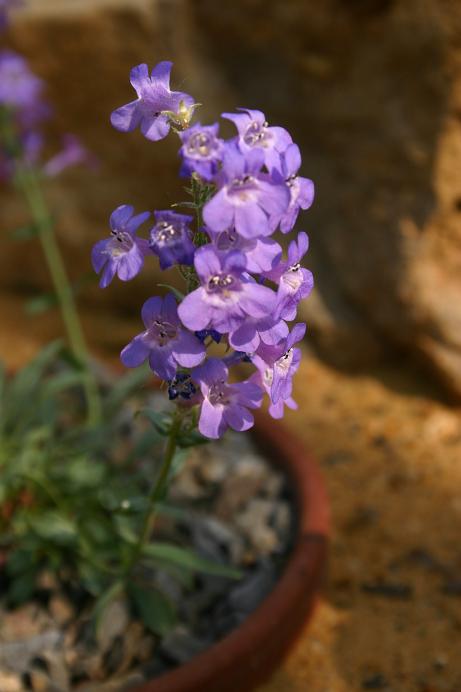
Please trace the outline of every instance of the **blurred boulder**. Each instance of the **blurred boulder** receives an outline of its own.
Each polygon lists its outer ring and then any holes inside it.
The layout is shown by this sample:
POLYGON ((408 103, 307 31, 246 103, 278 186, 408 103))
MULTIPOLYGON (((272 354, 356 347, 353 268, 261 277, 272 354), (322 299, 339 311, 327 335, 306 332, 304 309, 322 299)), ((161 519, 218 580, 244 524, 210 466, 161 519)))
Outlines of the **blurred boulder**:
MULTIPOLYGON (((365 365, 397 346, 423 358, 453 392, 461 395, 461 176, 458 171, 461 151, 461 66, 458 47, 461 34, 461 6, 448 0, 289 0, 235 0, 231 4, 204 0, 33 0, 17 17, 11 35, 11 44, 26 54, 37 72, 50 82, 50 100, 56 104, 56 130, 77 132, 102 162, 97 176, 77 169, 50 184, 49 197, 56 210, 61 240, 76 278, 89 269, 90 246, 106 232, 108 214, 118 204, 131 202, 138 210, 164 208, 185 195, 177 179, 176 142, 174 137, 153 145, 136 133, 123 135, 111 129, 108 119, 111 110, 133 98, 127 75, 132 64, 170 58, 175 62, 173 83, 205 104, 199 117, 205 122, 238 105, 262 109, 271 122, 286 125, 304 153, 303 174, 315 180, 317 193, 313 208, 300 216, 299 228, 308 231, 311 241, 309 264, 316 276, 316 292, 303 308, 319 351, 342 367, 365 365)), ((4 244, 0 264, 0 282, 11 287, 42 285, 46 278, 35 245, 4 244)), ((104 293, 90 286, 84 296, 93 305, 115 306, 138 312, 140 301, 155 292, 155 281, 171 282, 171 276, 153 277, 147 273, 127 285, 114 282, 104 293)), ((10 195, 2 202, 10 223, 22 222, 18 202, 10 195)))
POLYGON ((461 64, 458 51, 461 40, 461 5, 447 0, 337 0, 314 1, 238 0, 224 5, 208 0, 193 1, 195 42, 235 93, 234 103, 264 110, 270 121, 286 124, 303 151, 303 174, 315 180, 317 194, 313 209, 301 216, 300 227, 310 232, 312 264, 320 299, 306 302, 304 308, 321 349, 346 365, 379 355, 380 346, 393 344, 423 358, 453 392, 461 394, 461 64))

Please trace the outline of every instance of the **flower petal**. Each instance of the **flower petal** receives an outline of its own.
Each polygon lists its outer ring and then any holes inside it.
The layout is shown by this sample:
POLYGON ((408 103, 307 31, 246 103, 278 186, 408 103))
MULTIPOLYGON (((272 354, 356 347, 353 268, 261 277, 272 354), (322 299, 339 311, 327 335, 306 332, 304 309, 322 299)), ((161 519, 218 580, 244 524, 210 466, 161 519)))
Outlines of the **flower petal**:
POLYGON ((143 89, 146 85, 146 82, 149 83, 149 75, 148 68, 147 64, 139 64, 131 69, 130 74, 130 82, 133 87, 136 91, 139 97, 143 89))
POLYGON ((164 138, 168 135, 170 128, 170 124, 167 117, 163 115, 156 116, 152 115, 144 115, 141 121, 140 128, 143 135, 148 139, 152 141, 158 141, 164 138))
POLYGON ((151 74, 151 78, 159 82, 163 85, 166 90, 170 90, 170 75, 173 64, 171 61, 161 61, 153 68, 151 74))
POLYGON ((140 366, 148 357, 150 350, 143 340, 142 335, 138 335, 123 349, 120 355, 120 359, 125 366, 131 368, 140 366))
POLYGON ((160 316, 162 307, 162 298, 159 296, 154 296, 145 301, 142 307, 141 312, 141 316, 145 326, 148 329, 159 316, 160 316))
POLYGON ((254 418, 251 412, 242 406, 235 404, 231 404, 231 405, 224 407, 223 416, 225 422, 228 426, 237 431, 246 431, 254 425, 254 418))
POLYGON ((203 209, 203 218, 206 225, 213 231, 217 232, 225 230, 231 226, 234 218, 234 207, 228 200, 225 189, 222 189, 207 202, 203 209))
POLYGON ((271 234, 272 230, 268 222, 268 217, 258 204, 254 201, 236 206, 235 211, 235 225, 236 231, 244 237, 249 239, 261 236, 266 236, 271 234))
POLYGON ((198 366, 203 360, 205 358, 206 352, 204 345, 194 334, 183 330, 173 344, 173 353, 178 363, 184 367, 189 367, 187 368, 198 366))
POLYGON ((182 323, 189 329, 193 331, 199 331, 208 327, 210 320, 210 314, 205 299, 205 290, 201 287, 186 296, 178 307, 178 315, 182 323))
POLYGON ((111 113, 110 120, 113 127, 119 131, 124 132, 131 132, 139 125, 141 118, 140 101, 136 100, 129 103, 118 108, 111 113))
POLYGON ((204 399, 201 408, 199 423, 199 431, 206 437, 213 439, 217 439, 222 436, 226 428, 226 425, 223 419, 223 406, 214 406, 206 399, 204 399))
POLYGON ((147 211, 136 215, 131 218, 126 225, 126 230, 131 233, 133 233, 137 230, 139 226, 145 222, 150 216, 150 212, 147 211))

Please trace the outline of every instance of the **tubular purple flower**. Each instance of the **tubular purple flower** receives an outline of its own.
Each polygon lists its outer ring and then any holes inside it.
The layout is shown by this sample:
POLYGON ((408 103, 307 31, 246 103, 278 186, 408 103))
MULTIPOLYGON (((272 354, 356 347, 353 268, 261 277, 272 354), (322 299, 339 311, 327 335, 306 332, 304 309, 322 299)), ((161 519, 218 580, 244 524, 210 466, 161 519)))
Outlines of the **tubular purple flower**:
POLYGON ((209 438, 214 439, 220 438, 228 427, 238 431, 246 431, 254 425, 254 418, 248 408, 258 408, 261 404, 263 391, 255 382, 246 381, 232 384, 228 383, 228 369, 221 359, 209 358, 206 363, 192 372, 193 379, 199 383, 203 397, 199 422, 199 430, 201 434, 209 438))
POLYGON ((189 225, 192 221, 193 217, 167 210, 154 212, 155 219, 156 223, 150 232, 149 246, 154 254, 158 256, 162 270, 169 268, 175 264, 192 265, 195 251, 195 247, 192 241, 189 225))
POLYGON ((287 209, 290 201, 289 189, 279 175, 276 182, 268 175, 262 172, 264 161, 264 155, 261 149, 254 149, 245 155, 241 153, 233 143, 226 145, 223 157, 223 166, 215 181, 219 190, 205 205, 203 211, 204 222, 212 232, 221 232, 233 227, 242 236, 249 239, 271 235, 280 219, 287 209))
POLYGON ((50 112, 49 108, 42 99, 42 94, 45 83, 30 70, 26 60, 21 55, 9 50, 2 50, 0 54, 0 105, 10 109, 18 120, 21 127, 31 127, 48 116, 50 112))
POLYGON ((183 176, 188 176, 195 172, 205 180, 211 181, 216 174, 218 163, 222 160, 223 146, 223 140, 218 137, 219 124, 216 123, 210 126, 202 126, 199 122, 185 131, 179 134, 181 140, 183 144, 180 151, 183 161, 180 174, 183 176))
POLYGON ((303 339, 307 326, 303 323, 298 323, 293 328, 285 340, 274 346, 268 346, 262 343, 256 352, 256 356, 260 356, 267 366, 272 368, 272 379, 270 395, 273 404, 277 404, 280 399, 286 400, 291 395, 292 383, 292 379, 299 366, 301 358, 301 350, 298 348, 294 348, 294 344, 303 339))
POLYGON ((49 177, 53 177, 58 175, 66 169, 76 165, 83 164, 95 169, 98 163, 96 157, 84 147, 79 138, 72 134, 68 134, 63 137, 63 148, 43 166, 43 173, 49 177))
MULTIPOLYGON (((250 381, 252 381, 263 388, 270 399, 271 396, 271 389, 273 382, 273 377, 274 373, 273 366, 268 365, 260 356, 255 355, 251 358, 253 363, 257 368, 257 372, 250 377, 250 381)), ((283 419, 285 406, 295 411, 299 407, 290 394, 292 387, 290 386, 288 395, 284 398, 280 398, 276 404, 274 404, 271 399, 268 410, 269 414, 275 419, 283 419)))
POLYGON ((110 216, 111 237, 97 242, 92 251, 92 262, 95 272, 101 273, 100 287, 105 288, 112 280, 115 274, 123 281, 127 281, 135 277, 142 268, 145 255, 151 253, 147 241, 136 237, 137 228, 150 217, 150 212, 143 212, 133 217, 134 208, 130 205, 120 205, 110 216))
POLYGON ((263 274, 268 278, 278 284, 278 307, 277 314, 283 318, 291 321, 296 318, 297 307, 300 301, 308 296, 313 288, 314 282, 312 272, 301 266, 300 262, 308 250, 309 242, 307 234, 304 231, 298 234, 297 240, 290 241, 288 249, 288 257, 286 261, 280 261, 278 265, 270 271, 263 274))
POLYGON ((149 140, 158 141, 166 137, 172 125, 181 129, 188 127, 195 106, 193 98, 186 93, 171 91, 169 82, 172 63, 168 61, 163 61, 154 66, 150 76, 147 64, 140 64, 132 69, 130 75, 130 81, 137 94, 137 99, 113 111, 111 115, 111 122, 115 129, 124 132, 130 132, 139 126, 143 135, 149 140))
POLYGON ((224 254, 219 253, 212 245, 205 245, 196 251, 194 265, 201 282, 201 286, 186 296, 181 303, 178 309, 179 318, 187 328, 196 331, 207 329, 214 329, 223 335, 235 329, 248 317, 263 318, 275 311, 276 303, 276 295, 272 290, 253 281, 247 273, 245 256, 240 251, 234 251, 224 254))
POLYGON ((202 342, 193 334, 183 329, 178 318, 176 301, 172 293, 168 293, 164 299, 157 297, 152 297, 145 302, 142 309, 142 317, 146 330, 134 338, 121 352, 121 359, 123 364, 128 367, 137 367, 147 360, 154 373, 164 380, 174 380, 178 365, 186 368, 195 367, 205 359, 206 350, 202 342))
POLYGON ((229 334, 229 344, 235 349, 244 353, 251 354, 255 352, 261 343, 272 346, 277 344, 288 336, 289 331, 288 327, 284 321, 273 315, 262 319, 258 319, 247 317, 243 323, 229 334))
POLYGON ((264 113, 258 110, 253 110, 242 108, 236 109, 243 112, 237 114, 229 113, 223 113, 222 117, 231 121, 236 125, 238 132, 238 144, 240 149, 244 154, 255 148, 262 148, 264 155, 264 161, 269 171, 278 164, 280 154, 283 153, 292 142, 290 134, 282 127, 271 127, 266 120, 264 113))
POLYGON ((284 179, 290 190, 290 202, 287 210, 280 220, 280 230, 284 233, 291 231, 296 222, 300 209, 306 210, 312 205, 314 198, 314 184, 312 180, 298 176, 297 174, 301 164, 301 154, 298 146, 293 143, 287 149, 279 158, 278 164, 272 172, 274 179, 280 182, 284 179))
POLYGON ((282 253, 280 245, 270 238, 263 237, 248 239, 241 236, 233 229, 228 229, 219 233, 214 233, 208 229, 205 229, 210 236, 217 250, 221 252, 226 252, 232 250, 240 250, 246 257, 248 271, 258 273, 267 272, 274 268, 282 253))

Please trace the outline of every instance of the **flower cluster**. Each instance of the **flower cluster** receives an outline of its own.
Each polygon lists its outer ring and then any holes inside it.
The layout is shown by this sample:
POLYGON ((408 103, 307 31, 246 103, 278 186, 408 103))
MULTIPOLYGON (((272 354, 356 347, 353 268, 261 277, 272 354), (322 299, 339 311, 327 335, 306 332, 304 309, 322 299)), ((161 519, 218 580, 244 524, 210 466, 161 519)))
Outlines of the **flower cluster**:
POLYGON ((145 329, 122 350, 121 361, 128 367, 135 367, 147 360, 153 372, 167 382, 170 399, 200 408, 198 428, 205 437, 219 438, 228 427, 242 432, 254 424, 251 410, 260 406, 265 392, 270 397, 269 413, 275 418, 283 417, 284 407, 296 408, 292 395, 292 379, 300 364, 301 350, 296 345, 304 336, 306 325, 298 322, 290 329, 287 323, 296 319, 298 303, 310 294, 313 284, 312 272, 300 265, 308 248, 308 237, 303 231, 289 243, 287 257, 273 237, 278 228, 285 234, 293 230, 300 209, 309 209, 315 192, 312 181, 297 175, 302 161, 298 147, 284 128, 269 125, 261 111, 246 109, 222 115, 236 126, 236 136, 226 141, 219 136, 219 125, 190 124, 196 104, 190 95, 170 90, 171 62, 160 62, 149 75, 147 64, 133 68, 130 80, 138 99, 112 112, 112 126, 125 133, 139 127, 143 136, 153 141, 164 138, 172 128, 180 137, 181 176, 190 178, 193 202, 184 205, 195 212, 195 217, 171 209, 135 214, 132 205, 121 205, 110 217, 110 237, 95 244, 92 255, 94 270, 101 273, 100 287, 106 287, 115 275, 125 282, 138 274, 148 256, 156 255, 163 270, 177 265, 187 284, 183 297, 177 291, 148 299, 141 310, 145 329), (229 382, 229 368, 244 361, 255 369, 246 381, 229 382), (138 237, 138 228, 150 219, 149 237, 138 237))
MULTIPOLYGON (((45 83, 31 71, 27 62, 23 56, 11 50, 0 50, 0 179, 8 180, 14 176, 15 162, 20 161, 30 166, 38 167, 44 175, 50 177, 56 175, 69 166, 81 163, 95 164, 94 159, 75 136, 70 134, 63 137, 62 149, 45 164, 40 161, 44 143, 43 126, 52 114, 52 110, 44 97, 45 83)), ((0 0, 0 30, 4 30, 8 23, 8 11, 21 5, 21 0, 0 0)))

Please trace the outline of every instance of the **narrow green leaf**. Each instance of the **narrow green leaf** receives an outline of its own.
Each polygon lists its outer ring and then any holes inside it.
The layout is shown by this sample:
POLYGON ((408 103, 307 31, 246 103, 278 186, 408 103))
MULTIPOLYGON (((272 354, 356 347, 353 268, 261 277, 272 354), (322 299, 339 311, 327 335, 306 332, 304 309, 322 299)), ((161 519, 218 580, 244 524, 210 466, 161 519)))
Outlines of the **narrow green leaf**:
POLYGON ((44 539, 63 545, 70 545, 75 542, 77 535, 77 526, 68 518, 56 511, 48 511, 34 517, 31 527, 35 533, 44 539))
POLYGON ((184 208, 194 209, 194 211, 197 207, 197 205, 193 202, 186 201, 184 202, 174 203, 170 205, 173 208, 183 207, 184 208))
POLYGON ((39 353, 31 362, 20 370, 6 388, 6 394, 8 405, 4 414, 4 425, 11 424, 18 429, 27 422, 27 415, 31 414, 37 418, 37 391, 41 381, 44 376, 47 369, 58 357, 62 350, 62 342, 56 341, 44 347, 39 353))
POLYGON ((39 232, 37 226, 32 224, 20 227, 11 231, 11 237, 15 240, 27 240, 33 238, 37 236, 39 232))
POLYGON ((72 372, 64 372, 51 378, 45 385, 43 389, 46 396, 52 396, 64 390, 77 386, 81 386, 85 379, 85 372, 74 371, 72 372))
POLYGON ((155 561, 157 559, 194 571, 216 576, 221 576, 233 579, 241 579, 242 573, 235 568, 202 558, 191 550, 178 546, 166 543, 156 542, 146 545, 143 549, 143 555, 155 561))
POLYGON ((101 620, 105 610, 111 602, 123 592, 124 588, 124 581, 117 581, 99 596, 96 601, 93 608, 92 615, 95 632, 97 633, 101 624, 101 620))
POLYGON ((147 417, 157 431, 162 435, 167 435, 169 431, 171 423, 170 416, 166 414, 155 411, 151 409, 141 409, 136 412, 136 416, 141 415, 147 417))
POLYGON ((166 635, 176 623, 176 612, 171 602, 161 591, 154 587, 142 587, 136 584, 130 584, 129 589, 129 595, 131 596, 135 609, 147 628, 155 634, 162 636, 166 635))
POLYGON ((35 570, 31 570, 15 577, 8 590, 8 603, 13 606, 19 606, 28 600, 34 592, 36 584, 36 578, 37 574, 35 570))
POLYGON ((52 293, 48 293, 37 296, 26 302, 24 307, 27 314, 32 315, 36 315, 41 314, 52 308, 56 306, 58 302, 56 295, 52 293))
POLYGON ((163 287, 169 289, 175 296, 179 301, 182 301, 185 297, 183 293, 179 290, 170 284, 158 283, 157 284, 158 287, 163 287))
POLYGON ((118 379, 112 387, 106 399, 106 408, 110 411, 118 409, 123 402, 127 399, 143 385, 145 384, 151 373, 147 365, 145 365, 132 370, 118 379))
POLYGON ((188 431, 190 432, 185 432, 178 437, 178 443, 180 447, 187 448, 193 446, 205 444, 209 443, 210 439, 205 437, 197 431, 188 431))

